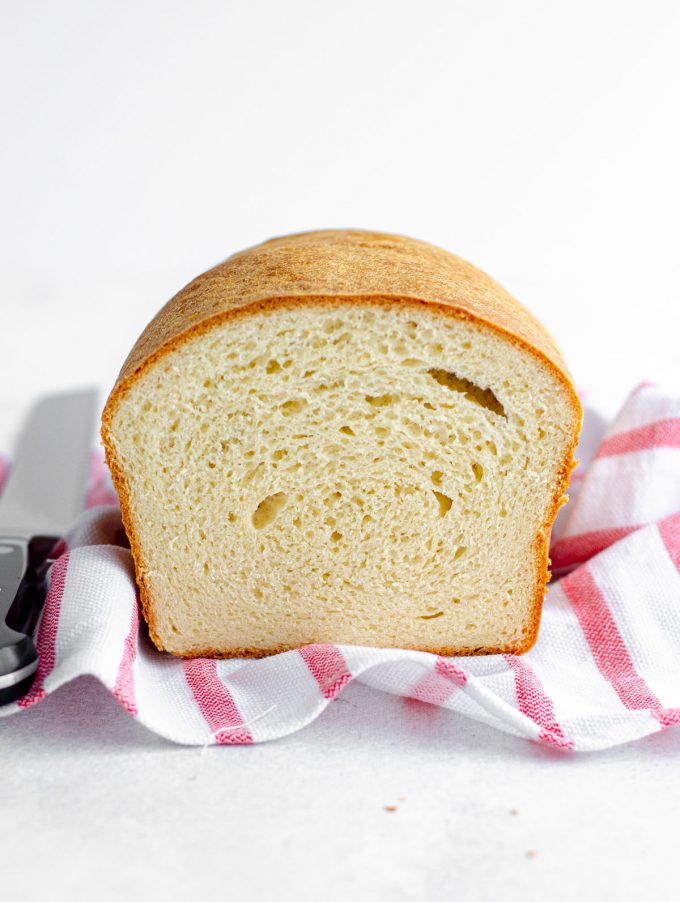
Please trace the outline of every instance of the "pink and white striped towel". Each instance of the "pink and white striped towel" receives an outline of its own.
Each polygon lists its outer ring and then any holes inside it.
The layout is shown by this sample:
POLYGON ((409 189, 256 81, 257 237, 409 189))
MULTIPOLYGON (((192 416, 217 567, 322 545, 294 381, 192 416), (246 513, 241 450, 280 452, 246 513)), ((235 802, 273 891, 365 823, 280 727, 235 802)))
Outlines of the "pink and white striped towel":
POLYGON ((526 656, 503 655, 474 658, 445 658, 421 652, 317 644, 260 660, 179 660, 155 651, 140 625, 133 569, 113 493, 101 465, 89 499, 94 506, 76 522, 52 571, 50 592, 37 634, 40 666, 33 688, 21 701, 0 710, 3 716, 27 709, 79 674, 95 674, 131 715, 151 729, 177 743, 200 745, 262 742, 292 733, 313 720, 353 678, 381 690, 447 708, 517 736, 567 750, 595 750, 627 742, 680 723, 680 389, 644 384, 633 392, 598 444, 593 440, 599 418, 588 408, 581 454, 586 458, 573 477, 570 502, 557 523, 552 551, 556 580, 548 593, 538 643, 526 656))

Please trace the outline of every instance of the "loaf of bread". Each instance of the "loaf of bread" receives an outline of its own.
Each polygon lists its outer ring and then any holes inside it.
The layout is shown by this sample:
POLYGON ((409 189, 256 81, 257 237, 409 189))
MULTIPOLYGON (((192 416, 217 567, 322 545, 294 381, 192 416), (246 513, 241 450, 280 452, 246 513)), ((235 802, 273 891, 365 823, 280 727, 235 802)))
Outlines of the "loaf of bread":
POLYGON ((235 255, 189 284, 158 313, 131 349, 103 414, 102 436, 134 559, 145 619, 157 648, 182 656, 260 656, 318 642, 419 649, 445 654, 523 653, 535 642, 547 580, 549 532, 565 494, 581 423, 580 403, 556 344, 531 314, 488 276, 448 252, 409 238, 363 231, 320 231, 275 239, 235 255))

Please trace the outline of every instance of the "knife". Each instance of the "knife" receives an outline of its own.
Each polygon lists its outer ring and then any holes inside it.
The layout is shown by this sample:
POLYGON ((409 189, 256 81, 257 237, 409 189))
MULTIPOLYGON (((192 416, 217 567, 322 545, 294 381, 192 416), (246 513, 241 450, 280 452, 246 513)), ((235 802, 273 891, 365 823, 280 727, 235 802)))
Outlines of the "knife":
POLYGON ((47 577, 51 563, 50 554, 84 505, 97 396, 95 389, 43 397, 33 407, 18 440, 9 477, 0 496, 0 706, 15 701, 28 691, 38 668, 38 657, 32 637, 47 591, 47 577))

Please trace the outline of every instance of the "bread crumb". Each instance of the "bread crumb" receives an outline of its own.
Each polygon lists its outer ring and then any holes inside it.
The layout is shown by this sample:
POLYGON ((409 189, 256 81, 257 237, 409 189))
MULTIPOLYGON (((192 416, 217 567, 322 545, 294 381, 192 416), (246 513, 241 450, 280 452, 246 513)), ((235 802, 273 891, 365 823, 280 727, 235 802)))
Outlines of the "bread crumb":
POLYGON ((536 858, 538 854, 536 850, 529 850, 525 853, 525 857, 528 859, 532 859, 536 858))
POLYGON ((397 811, 397 806, 390 805, 392 806, 384 806, 384 811, 392 813, 397 811))
POLYGON ((509 810, 509 814, 512 816, 517 816, 519 813, 518 809, 514 808, 513 808, 509 810))

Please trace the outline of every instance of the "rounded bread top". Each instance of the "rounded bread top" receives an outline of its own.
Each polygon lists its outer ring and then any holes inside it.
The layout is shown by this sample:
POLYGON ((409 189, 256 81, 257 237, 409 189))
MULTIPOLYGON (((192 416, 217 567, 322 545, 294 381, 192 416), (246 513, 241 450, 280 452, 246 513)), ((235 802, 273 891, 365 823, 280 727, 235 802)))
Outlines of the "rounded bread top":
POLYGON ((127 357, 114 388, 115 393, 139 370, 185 337, 203 331, 214 322, 274 303, 302 303, 326 299, 349 300, 407 300, 439 308, 444 313, 450 313, 486 323, 550 362, 571 386, 570 374, 554 340, 536 318, 492 278, 456 255, 427 243, 399 235, 357 230, 322 230, 279 237, 240 252, 194 279, 165 305, 149 323, 127 357))

